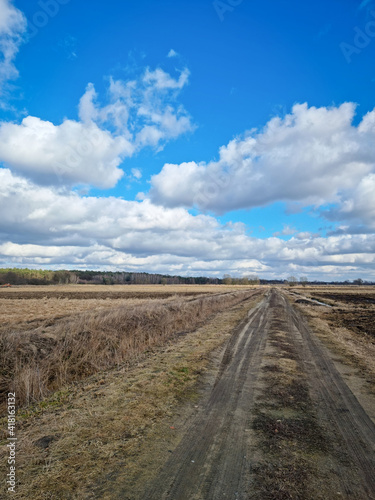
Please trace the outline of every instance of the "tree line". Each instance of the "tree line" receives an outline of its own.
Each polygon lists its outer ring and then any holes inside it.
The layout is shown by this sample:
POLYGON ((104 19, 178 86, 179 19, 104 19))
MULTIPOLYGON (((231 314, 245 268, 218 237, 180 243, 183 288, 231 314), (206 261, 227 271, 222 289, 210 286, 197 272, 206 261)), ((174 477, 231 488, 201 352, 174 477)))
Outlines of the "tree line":
POLYGON ((96 284, 100 285, 131 284, 220 284, 224 281, 218 278, 200 277, 186 277, 138 272, 113 272, 101 271, 79 270, 42 270, 19 268, 2 268, 0 271, 0 285, 8 284, 15 285, 42 285, 65 284, 96 284))
POLYGON ((223 278, 201 277, 190 277, 174 276, 151 273, 139 272, 119 272, 80 270, 51 270, 19 268, 0 268, 0 286, 5 284, 18 285, 42 285, 65 284, 96 284, 100 285, 133 284, 157 284, 161 285, 178 284, 209 284, 242 285, 255 285, 264 284, 287 285, 291 286, 313 284, 368 285, 372 283, 359 278, 352 281, 337 282, 311 281, 305 276, 297 277, 293 276, 289 276, 286 280, 282 279, 267 280, 261 279, 257 276, 233 277, 226 273, 223 278))

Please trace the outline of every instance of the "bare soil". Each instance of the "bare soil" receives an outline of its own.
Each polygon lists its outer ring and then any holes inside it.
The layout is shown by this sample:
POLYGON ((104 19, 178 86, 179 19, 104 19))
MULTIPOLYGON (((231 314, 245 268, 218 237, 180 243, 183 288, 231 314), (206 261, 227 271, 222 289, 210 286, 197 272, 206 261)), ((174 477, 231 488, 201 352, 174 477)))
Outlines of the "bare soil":
POLYGON ((333 311, 328 317, 329 321, 332 326, 341 326, 346 328, 361 335, 367 335, 372 337, 372 342, 375 343, 375 317, 374 312, 370 311, 362 310, 346 311, 342 309, 338 308, 333 311))
POLYGON ((321 299, 330 299, 330 300, 352 304, 366 305, 367 304, 375 304, 375 293, 371 292, 363 293, 359 292, 355 293, 347 293, 316 293, 315 296, 321 299))

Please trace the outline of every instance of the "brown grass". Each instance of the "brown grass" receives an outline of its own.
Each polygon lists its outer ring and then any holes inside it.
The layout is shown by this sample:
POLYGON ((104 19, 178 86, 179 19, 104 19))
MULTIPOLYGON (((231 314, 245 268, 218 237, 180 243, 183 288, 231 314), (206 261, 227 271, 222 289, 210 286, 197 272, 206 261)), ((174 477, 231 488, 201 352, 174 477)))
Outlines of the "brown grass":
POLYGON ((209 293, 226 292, 230 291, 248 289, 252 287, 251 285, 244 286, 242 285, 110 285, 82 285, 70 284, 68 285, 53 285, 47 286, 29 285, 13 286, 10 288, 0 288, 0 297, 5 297, 14 294, 34 292, 40 292, 47 296, 52 294, 61 293, 70 293, 91 294, 95 295, 103 293, 108 295, 121 293, 130 297, 135 293, 149 294, 160 294, 209 293))
POLYGON ((107 309, 125 305, 132 306, 139 305, 149 298, 141 299, 128 298, 118 299, 111 298, 103 299, 94 297, 83 300, 71 298, 54 297, 47 294, 40 298, 16 298, 10 297, 5 299, 0 295, 0 314, 1 320, 0 333, 13 328, 24 330, 30 330, 42 325, 47 326, 52 323, 57 319, 90 310, 107 309))
MULTIPOLYGON (((232 335, 233 329, 247 314, 261 297, 259 293, 249 300, 216 314, 191 334, 173 337, 164 345, 156 348, 145 356, 134 366, 100 372, 76 384, 65 387, 42 401, 19 412, 17 420, 17 435, 18 439, 17 458, 18 486, 14 499, 99 499, 126 498, 133 500, 141 498, 145 483, 155 477, 173 449, 177 446, 200 402, 201 391, 206 391, 207 382, 214 383, 221 358, 216 349, 232 335), (217 362, 212 364, 211 351, 216 351, 217 362)), ((5 451, 3 446, 0 450, 0 459, 5 461, 5 451)))
POLYGON ((58 320, 50 326, 37 328, 29 331, 10 330, 2 333, 0 340, 0 391, 2 395, 2 401, 6 401, 4 395, 8 390, 17 393, 18 406, 39 400, 67 383, 80 380, 97 372, 125 363, 133 362, 144 352, 156 346, 161 345, 174 335, 192 330, 214 313, 234 305, 253 293, 248 291, 215 294, 194 299, 185 299, 177 298, 172 301, 151 300, 139 305, 126 305, 109 309, 89 311, 70 317, 58 320))

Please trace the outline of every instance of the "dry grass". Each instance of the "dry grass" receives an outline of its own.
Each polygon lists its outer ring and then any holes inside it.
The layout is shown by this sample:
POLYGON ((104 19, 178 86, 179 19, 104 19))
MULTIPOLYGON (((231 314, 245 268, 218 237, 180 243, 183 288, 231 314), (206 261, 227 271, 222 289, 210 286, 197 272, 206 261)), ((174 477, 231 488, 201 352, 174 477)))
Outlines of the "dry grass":
POLYGON ((139 304, 148 299, 105 299, 89 298, 85 300, 79 299, 51 297, 47 294, 41 299, 27 299, 9 298, 5 299, 0 296, 0 312, 1 320, 0 332, 15 327, 25 329, 31 329, 40 323, 53 320, 89 310, 107 309, 126 304, 131 306, 139 304))
POLYGON ((0 333, 15 327, 19 330, 31 330, 39 326, 47 326, 57 319, 88 310, 113 307, 123 305, 133 306, 152 299, 167 299, 171 300, 177 296, 182 297, 196 297, 216 293, 223 293, 236 290, 242 290, 246 287, 231 286, 199 285, 133 285, 129 286, 123 285, 106 286, 98 285, 57 285, 55 286, 14 286, 10 288, 0 288, 0 314, 1 320, 0 333))
POLYGON ((196 409, 198 382, 211 365, 210 354, 229 338, 235 325, 246 316, 248 311, 262 296, 258 295, 252 299, 220 312, 192 334, 174 337, 165 345, 156 349, 132 368, 101 372, 73 386, 66 387, 25 411, 19 413, 17 423, 18 448, 17 465, 19 484, 14 499, 108 499, 115 498, 140 499, 145 482, 154 477, 169 455, 169 451, 177 446, 186 422, 196 409))
POLYGON ((161 345, 174 335, 195 329, 198 325, 215 313, 238 303, 252 293, 248 290, 210 295, 194 299, 154 300, 108 309, 88 311, 58 320, 50 326, 41 326, 33 330, 25 331, 16 330, 3 331, 0 337, 0 361, 1 371, 0 391, 2 395, 2 401, 6 401, 4 395, 8 390, 17 393, 18 406, 39 400, 67 383, 83 379, 98 371, 134 361, 144 352, 156 346, 161 345))
POLYGON ((29 285, 13 286, 9 288, 0 288, 0 297, 7 294, 16 294, 22 292, 38 292, 42 291, 45 295, 56 293, 78 293, 85 294, 90 293, 94 294, 103 293, 109 294, 122 293, 130 295, 134 293, 170 294, 199 293, 214 293, 247 289, 251 288, 251 285, 244 286, 240 285, 110 285, 79 285, 72 284, 68 285, 59 285, 39 286, 29 285))

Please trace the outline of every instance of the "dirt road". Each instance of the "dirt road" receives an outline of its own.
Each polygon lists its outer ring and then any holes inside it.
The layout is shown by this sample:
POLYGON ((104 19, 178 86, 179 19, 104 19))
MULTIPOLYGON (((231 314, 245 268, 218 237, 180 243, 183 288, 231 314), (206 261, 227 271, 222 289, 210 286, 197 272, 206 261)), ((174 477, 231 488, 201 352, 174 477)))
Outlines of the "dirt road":
POLYGON ((235 332, 226 348, 218 376, 207 403, 187 429, 183 438, 152 484, 148 484, 142 498, 146 500, 207 500, 263 498, 330 498, 375 499, 375 426, 337 370, 329 353, 310 329, 301 314, 291 305, 282 292, 272 289, 235 332), (301 475, 289 478, 290 483, 280 495, 269 493, 255 478, 259 462, 267 465, 271 475, 275 468, 271 461, 283 462, 287 452, 293 459, 306 453, 301 462, 310 473, 305 482, 314 478, 315 494, 303 489, 301 475), (265 370, 279 372, 280 381, 287 378, 281 367, 293 364, 301 382, 306 381, 306 393, 288 396, 284 389, 292 386, 288 383, 276 394, 265 370), (265 431, 259 434, 259 415, 268 422, 273 434, 269 440, 264 441, 265 431), (308 433, 320 436, 319 448, 308 433), (259 404, 268 398, 276 398, 273 403, 259 404), (304 412, 310 414, 311 420, 305 419, 304 412), (295 410, 293 419, 286 417, 295 410), (257 416, 258 428, 254 424, 255 414, 257 416), (282 406, 282 414, 276 415, 282 406), (293 431, 292 422, 298 432, 293 431))

